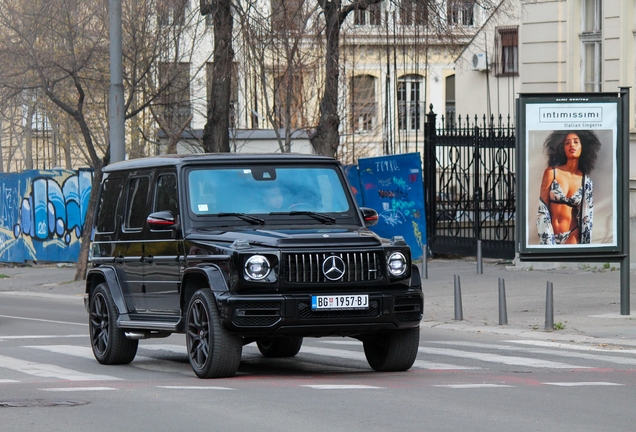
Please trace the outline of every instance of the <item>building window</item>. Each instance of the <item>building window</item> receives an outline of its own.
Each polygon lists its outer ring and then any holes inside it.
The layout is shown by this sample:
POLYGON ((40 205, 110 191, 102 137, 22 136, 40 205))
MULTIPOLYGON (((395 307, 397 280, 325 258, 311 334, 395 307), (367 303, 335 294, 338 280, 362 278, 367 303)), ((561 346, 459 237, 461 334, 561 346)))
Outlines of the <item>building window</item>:
POLYGON ((381 2, 370 5, 366 8, 355 9, 354 14, 354 24, 358 26, 365 25, 376 26, 381 24, 381 13, 384 8, 384 2, 381 2))
POLYGON ((494 71, 496 76, 518 76, 518 26, 507 26, 505 27, 497 27, 495 34, 495 50, 496 48, 494 71))
POLYGON ((455 101, 455 75, 451 75, 445 78, 445 111, 444 126, 447 128, 455 128, 455 116, 456 112, 455 101))
POLYGON ((293 73, 288 71, 274 78, 274 116, 277 128, 284 128, 288 127, 292 129, 303 127, 304 122, 303 117, 303 82, 302 75, 298 73, 293 73))
MULTIPOLYGON (((237 115, 239 99, 238 84, 238 63, 233 63, 231 72, 230 107, 230 111, 229 113, 230 117, 229 122, 230 128, 237 128, 237 115)), ((206 79, 207 101, 208 105, 210 105, 212 96, 212 86, 214 65, 211 61, 206 64, 206 79)))
POLYGON ((407 26, 424 26, 428 25, 429 13, 429 0, 402 0, 400 4, 399 17, 400 15, 400 24, 407 26))
POLYGON ((581 22, 581 32, 580 36, 581 44, 581 90, 587 92, 602 92, 602 0, 583 0, 581 9, 582 13, 581 22))
POLYGON ((447 20, 451 25, 460 26, 474 26, 474 14, 475 0, 448 0, 447 5, 447 20))
POLYGON ((271 22, 272 30, 277 32, 290 31, 298 31, 303 29, 304 27, 303 0, 271 0, 271 22))
POLYGON ((172 26, 170 25, 180 26, 185 25, 188 4, 188 0, 161 0, 157 2, 157 12, 158 22, 160 26, 172 26))
POLYGON ((159 101, 161 105, 162 127, 167 128, 172 131, 180 131, 190 126, 192 117, 191 112, 190 85, 190 63, 161 63, 159 66, 159 82, 161 89, 161 97, 159 101))
POLYGON ((405 131, 414 131, 422 129, 424 109, 424 103, 421 90, 423 89, 423 77, 419 75, 408 75, 400 78, 397 85, 398 119, 398 129, 405 131))
POLYGON ((376 79, 373 76, 367 75, 352 77, 351 88, 351 127, 354 132, 366 132, 371 131, 376 124, 376 111, 377 113, 375 86, 376 79))

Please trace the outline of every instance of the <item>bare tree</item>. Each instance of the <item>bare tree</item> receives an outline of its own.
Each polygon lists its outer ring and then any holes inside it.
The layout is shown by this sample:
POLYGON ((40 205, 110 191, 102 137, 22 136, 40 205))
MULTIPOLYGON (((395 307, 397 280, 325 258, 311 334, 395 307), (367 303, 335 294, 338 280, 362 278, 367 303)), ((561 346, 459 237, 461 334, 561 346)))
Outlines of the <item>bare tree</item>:
POLYGON ((206 152, 230 152, 229 140, 230 96, 231 96, 232 66, 234 58, 233 39, 233 25, 232 0, 200 0, 200 11, 202 15, 211 15, 214 25, 213 75, 212 73, 211 95, 208 102, 207 119, 203 134, 203 147, 206 152))

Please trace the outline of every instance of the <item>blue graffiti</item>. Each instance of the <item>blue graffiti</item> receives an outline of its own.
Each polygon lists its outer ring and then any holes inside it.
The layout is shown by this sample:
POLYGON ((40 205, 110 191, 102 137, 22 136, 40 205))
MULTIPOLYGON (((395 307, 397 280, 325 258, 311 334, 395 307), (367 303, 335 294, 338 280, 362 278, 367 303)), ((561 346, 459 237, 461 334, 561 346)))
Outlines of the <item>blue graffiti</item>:
POLYGON ((76 174, 67 177, 61 186, 54 178, 46 177, 39 177, 32 180, 32 185, 30 194, 22 199, 19 220, 13 227, 14 236, 26 235, 38 241, 61 239, 68 245, 72 242, 72 233, 77 238, 81 237, 92 184, 92 171, 80 171, 76 174))

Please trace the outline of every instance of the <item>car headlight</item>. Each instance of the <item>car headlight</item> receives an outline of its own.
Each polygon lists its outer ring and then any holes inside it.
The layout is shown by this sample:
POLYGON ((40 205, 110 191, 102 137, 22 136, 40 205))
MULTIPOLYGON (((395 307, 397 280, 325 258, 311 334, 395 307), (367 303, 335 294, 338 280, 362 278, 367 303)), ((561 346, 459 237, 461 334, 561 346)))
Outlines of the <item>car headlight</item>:
POLYGON ((407 261, 405 257, 402 253, 398 252, 393 252, 389 257, 387 263, 389 273, 393 276, 401 276, 406 273, 407 267, 407 261))
POLYGON ((255 255, 246 260, 245 266, 244 273, 247 279, 259 281, 265 279, 269 274, 271 270, 271 265, 269 261, 265 256, 259 255, 255 255))

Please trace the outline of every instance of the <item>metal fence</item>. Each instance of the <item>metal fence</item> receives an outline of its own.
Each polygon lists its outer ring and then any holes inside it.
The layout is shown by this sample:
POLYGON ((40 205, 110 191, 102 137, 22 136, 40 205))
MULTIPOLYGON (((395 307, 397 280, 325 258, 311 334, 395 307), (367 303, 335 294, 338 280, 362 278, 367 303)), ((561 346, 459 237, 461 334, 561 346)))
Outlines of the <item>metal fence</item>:
POLYGON ((477 240, 481 240, 483 257, 510 259, 514 257, 516 200, 515 193, 516 174, 515 159, 515 129, 509 117, 506 121, 500 116, 497 120, 493 117, 458 118, 452 122, 446 122, 442 116, 439 126, 431 107, 425 127, 425 152, 424 169, 428 244, 432 253, 476 256, 477 240))

